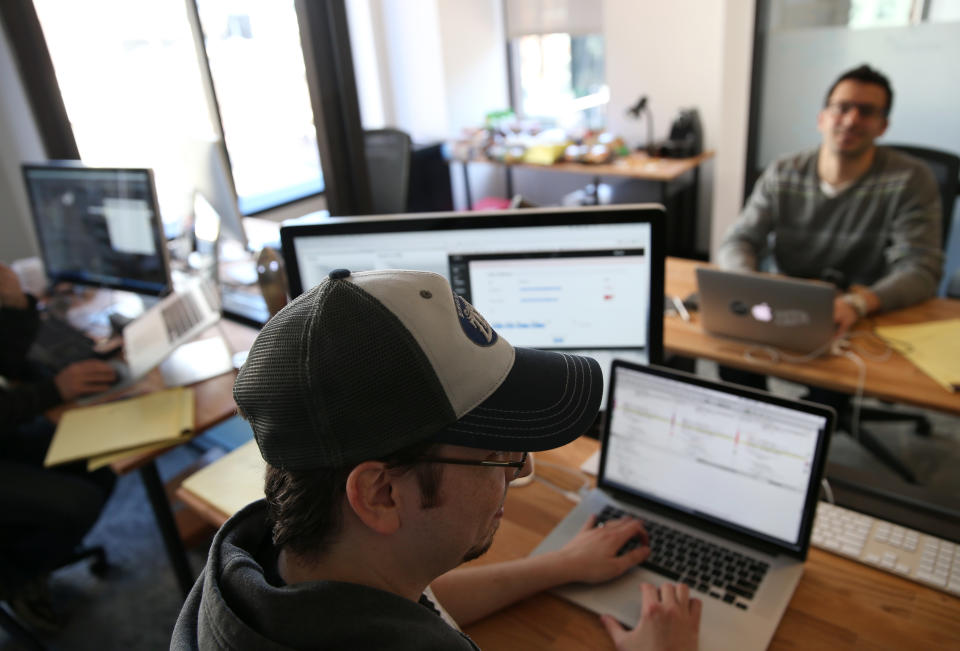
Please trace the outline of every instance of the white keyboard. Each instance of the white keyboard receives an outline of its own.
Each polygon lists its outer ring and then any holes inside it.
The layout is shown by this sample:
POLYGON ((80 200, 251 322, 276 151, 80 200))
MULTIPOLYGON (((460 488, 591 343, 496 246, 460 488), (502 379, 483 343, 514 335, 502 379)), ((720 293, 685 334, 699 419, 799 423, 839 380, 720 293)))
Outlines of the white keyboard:
POLYGON ((847 557, 955 595, 960 595, 960 545, 927 534, 821 501, 818 504, 811 541, 814 546, 839 555, 847 557))

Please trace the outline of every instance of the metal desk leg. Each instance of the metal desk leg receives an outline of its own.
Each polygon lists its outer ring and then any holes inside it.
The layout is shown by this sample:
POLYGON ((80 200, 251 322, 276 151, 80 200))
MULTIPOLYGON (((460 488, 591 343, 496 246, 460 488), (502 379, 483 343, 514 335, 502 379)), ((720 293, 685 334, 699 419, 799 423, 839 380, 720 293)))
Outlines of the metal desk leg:
POLYGON ((194 576, 190 568, 185 549, 182 542, 162 483, 154 460, 139 469, 142 479, 158 525, 167 553, 178 583, 185 597, 189 594, 194 582, 194 576))
POLYGON ((473 204, 470 187, 470 183, 468 171, 468 162, 465 160, 461 162, 463 175, 465 196, 467 208, 469 210, 473 210, 473 204))

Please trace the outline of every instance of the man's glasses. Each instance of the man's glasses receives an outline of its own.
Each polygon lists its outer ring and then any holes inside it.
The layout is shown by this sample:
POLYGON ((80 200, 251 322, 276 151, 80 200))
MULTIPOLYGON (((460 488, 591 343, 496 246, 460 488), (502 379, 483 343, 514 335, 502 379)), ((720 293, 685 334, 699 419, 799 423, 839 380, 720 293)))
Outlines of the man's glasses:
POLYGON ((842 101, 828 104, 827 108, 836 115, 841 116, 846 114, 855 108, 861 117, 867 119, 884 116, 884 109, 873 104, 856 102, 842 101))
POLYGON ((511 468, 515 469, 513 479, 518 478, 522 472, 526 464, 529 452, 497 452, 496 459, 480 460, 457 459, 442 457, 422 457, 416 460, 420 462, 439 463, 459 465, 484 466, 488 467, 511 468))

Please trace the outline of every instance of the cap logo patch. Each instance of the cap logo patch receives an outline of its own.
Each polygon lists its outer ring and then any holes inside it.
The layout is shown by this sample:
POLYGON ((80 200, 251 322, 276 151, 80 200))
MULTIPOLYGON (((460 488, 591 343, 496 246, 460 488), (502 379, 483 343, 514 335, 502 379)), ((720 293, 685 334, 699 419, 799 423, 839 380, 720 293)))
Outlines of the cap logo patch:
POLYGON ((487 347, 496 343, 498 336, 495 331, 472 305, 454 292, 453 298, 459 320, 463 331, 471 341, 480 346, 487 347))

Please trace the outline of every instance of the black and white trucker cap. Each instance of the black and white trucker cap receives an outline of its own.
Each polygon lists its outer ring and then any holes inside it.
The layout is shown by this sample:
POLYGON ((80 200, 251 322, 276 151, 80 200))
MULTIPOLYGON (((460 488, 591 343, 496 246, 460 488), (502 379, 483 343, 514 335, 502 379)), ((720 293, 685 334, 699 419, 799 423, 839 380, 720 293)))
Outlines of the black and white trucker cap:
POLYGON ((385 270, 354 273, 335 269, 329 277, 294 300, 268 322, 258 336, 236 380, 233 394, 242 413, 250 422, 263 457, 271 466, 291 470, 348 467, 362 461, 381 458, 405 447, 427 441, 502 451, 538 451, 562 446, 586 432, 598 414, 603 382, 598 364, 591 358, 510 346, 466 300, 454 294, 445 278, 432 272, 385 270))

